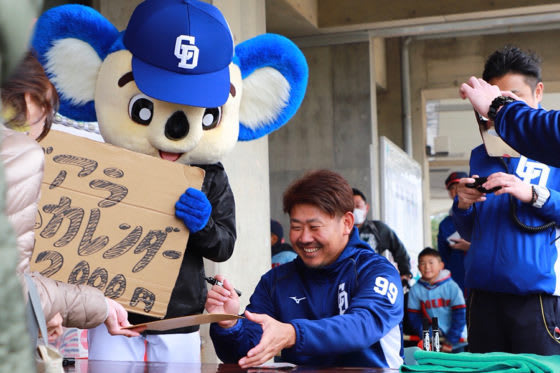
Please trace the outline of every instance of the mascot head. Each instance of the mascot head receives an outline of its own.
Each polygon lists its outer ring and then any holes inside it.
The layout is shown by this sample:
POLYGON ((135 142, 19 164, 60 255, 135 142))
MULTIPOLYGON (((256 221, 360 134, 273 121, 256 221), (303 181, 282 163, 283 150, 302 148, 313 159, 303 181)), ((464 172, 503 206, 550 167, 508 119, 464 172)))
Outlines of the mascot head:
POLYGON ((307 64, 300 50, 289 40, 278 35, 264 34, 242 43, 234 48, 232 34, 222 14, 212 5, 194 0, 146 0, 134 10, 126 30, 120 33, 108 20, 91 8, 79 5, 66 5, 50 9, 39 18, 36 24, 32 45, 61 98, 60 114, 76 120, 98 121, 101 134, 105 141, 131 150, 186 164, 208 164, 220 161, 232 149, 236 142, 256 139, 277 129, 291 118, 303 100, 308 78, 307 64))

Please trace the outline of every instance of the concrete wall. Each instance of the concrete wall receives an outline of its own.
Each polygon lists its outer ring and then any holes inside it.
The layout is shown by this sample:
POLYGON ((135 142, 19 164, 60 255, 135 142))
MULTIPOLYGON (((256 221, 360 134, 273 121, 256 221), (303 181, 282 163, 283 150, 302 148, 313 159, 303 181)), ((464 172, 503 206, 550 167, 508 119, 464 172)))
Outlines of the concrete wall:
POLYGON ((308 89, 303 104, 293 119, 285 126, 269 136, 269 147, 271 202, 271 216, 282 222, 287 233, 288 227, 288 218, 282 211, 282 193, 293 180, 309 170, 324 168, 339 172, 352 184, 367 193, 371 187, 369 150, 371 142, 369 50, 368 43, 358 43, 340 46, 304 48, 303 51, 308 62, 310 74, 308 89))

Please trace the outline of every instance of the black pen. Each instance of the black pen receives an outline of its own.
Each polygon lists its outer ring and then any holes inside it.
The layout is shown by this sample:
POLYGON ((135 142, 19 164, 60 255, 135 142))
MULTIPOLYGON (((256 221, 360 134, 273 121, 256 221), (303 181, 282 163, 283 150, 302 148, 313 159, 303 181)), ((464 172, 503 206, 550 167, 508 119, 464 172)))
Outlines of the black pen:
MULTIPOLYGON (((223 287, 223 283, 220 281, 219 281, 213 277, 205 277, 205 279, 209 284, 213 285, 217 285, 223 287)), ((243 294, 239 290, 234 288, 234 289, 238 296, 240 296, 243 294)))

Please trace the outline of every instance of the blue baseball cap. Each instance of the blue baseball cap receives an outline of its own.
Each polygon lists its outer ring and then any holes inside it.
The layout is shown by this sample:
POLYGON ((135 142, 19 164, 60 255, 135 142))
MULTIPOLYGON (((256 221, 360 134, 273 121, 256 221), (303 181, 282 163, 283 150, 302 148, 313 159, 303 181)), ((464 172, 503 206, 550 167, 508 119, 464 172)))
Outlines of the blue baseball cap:
POLYGON ((135 82, 140 90, 147 95, 160 100, 179 104, 202 107, 217 107, 223 105, 228 99, 230 88, 229 66, 233 58, 234 48, 232 35, 226 20, 218 9, 212 5, 195 0, 146 0, 135 8, 123 37, 124 46, 132 53, 132 70, 135 82))

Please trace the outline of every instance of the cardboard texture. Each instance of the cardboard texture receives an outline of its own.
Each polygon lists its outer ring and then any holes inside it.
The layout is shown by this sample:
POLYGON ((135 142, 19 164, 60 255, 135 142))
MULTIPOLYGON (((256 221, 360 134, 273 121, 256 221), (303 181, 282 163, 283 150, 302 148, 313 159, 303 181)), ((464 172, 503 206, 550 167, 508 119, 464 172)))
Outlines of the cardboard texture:
POLYGON ((41 143, 45 152, 45 169, 35 231, 36 242, 31 262, 31 269, 51 278, 72 284, 86 284, 99 288, 105 295, 118 301, 129 311, 163 318, 179 271, 188 238, 188 231, 181 220, 175 217, 175 204, 180 195, 189 187, 201 189, 205 171, 198 168, 175 163, 58 131, 52 131, 41 143))
POLYGON ((204 324, 228 320, 240 319, 244 317, 231 314, 198 314, 196 315, 192 315, 161 320, 145 323, 133 325, 127 328, 130 329, 142 326, 147 326, 146 330, 163 331, 179 328, 204 324))

